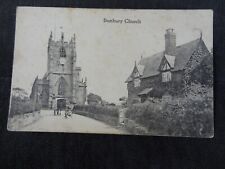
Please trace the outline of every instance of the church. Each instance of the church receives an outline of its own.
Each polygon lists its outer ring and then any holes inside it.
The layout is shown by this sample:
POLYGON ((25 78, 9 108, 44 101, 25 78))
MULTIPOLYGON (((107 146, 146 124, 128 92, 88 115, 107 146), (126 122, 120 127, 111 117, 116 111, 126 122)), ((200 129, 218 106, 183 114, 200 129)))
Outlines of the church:
MULTIPOLYGON (((212 66, 213 62, 212 55, 207 48, 202 38, 202 32, 200 37, 196 39, 181 45, 177 46, 176 43, 176 34, 174 29, 170 28, 166 30, 165 37, 165 50, 148 57, 142 57, 140 61, 137 64, 136 62, 130 75, 126 80, 128 92, 128 106, 136 102, 144 102, 148 98, 162 98, 162 96, 175 96, 184 94, 188 92, 190 88, 190 84, 194 81, 196 83, 201 82, 204 86, 204 84, 207 79, 206 74, 200 69, 204 68, 206 62, 212 66)), ((209 76, 213 76, 213 72, 209 72, 209 76)))
POLYGON ((87 79, 81 79, 80 75, 81 71, 81 67, 77 66, 77 59, 76 48, 75 35, 71 38, 69 42, 64 40, 64 32, 61 33, 61 39, 55 40, 51 32, 48 42, 48 46, 47 50, 48 54, 47 63, 47 71, 43 78, 36 77, 33 84, 31 92, 30 98, 34 103, 38 103, 42 108, 49 108, 51 109, 56 107, 62 109, 66 107, 66 105, 70 103, 83 105, 86 101, 86 97, 87 79))

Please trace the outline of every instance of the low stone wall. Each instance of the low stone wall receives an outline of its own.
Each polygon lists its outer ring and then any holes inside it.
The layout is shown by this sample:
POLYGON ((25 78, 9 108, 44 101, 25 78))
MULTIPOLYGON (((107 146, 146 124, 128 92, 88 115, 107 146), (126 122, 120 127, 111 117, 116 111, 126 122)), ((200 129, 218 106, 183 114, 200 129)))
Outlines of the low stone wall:
POLYGON ((13 117, 9 117, 8 120, 7 129, 11 131, 14 131, 20 129, 29 125, 40 119, 40 111, 36 111, 32 113, 23 114, 19 115, 14 115, 13 117))

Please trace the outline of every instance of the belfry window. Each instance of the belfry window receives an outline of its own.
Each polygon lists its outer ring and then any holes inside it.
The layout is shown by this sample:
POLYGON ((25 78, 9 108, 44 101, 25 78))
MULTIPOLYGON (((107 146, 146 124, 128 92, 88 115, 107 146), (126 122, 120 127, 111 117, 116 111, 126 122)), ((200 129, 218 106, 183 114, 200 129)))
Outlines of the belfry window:
POLYGON ((65 49, 66 48, 62 47, 60 49, 60 57, 66 57, 66 54, 65 49))
POLYGON ((63 65, 65 64, 66 60, 66 52, 64 47, 61 47, 60 50, 60 64, 63 65))

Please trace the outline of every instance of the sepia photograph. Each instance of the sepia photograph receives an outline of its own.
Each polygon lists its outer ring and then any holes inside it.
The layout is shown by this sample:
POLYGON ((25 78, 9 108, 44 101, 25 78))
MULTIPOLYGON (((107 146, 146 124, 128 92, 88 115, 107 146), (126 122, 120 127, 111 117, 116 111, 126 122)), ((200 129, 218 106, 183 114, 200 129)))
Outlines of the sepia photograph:
POLYGON ((36 132, 57 132, 80 133, 111 134, 185 137, 213 138, 214 134, 213 55, 213 10, 152 10, 116 9, 57 8, 49 7, 17 7, 16 16, 16 26, 11 93, 7 129, 11 131, 36 132))

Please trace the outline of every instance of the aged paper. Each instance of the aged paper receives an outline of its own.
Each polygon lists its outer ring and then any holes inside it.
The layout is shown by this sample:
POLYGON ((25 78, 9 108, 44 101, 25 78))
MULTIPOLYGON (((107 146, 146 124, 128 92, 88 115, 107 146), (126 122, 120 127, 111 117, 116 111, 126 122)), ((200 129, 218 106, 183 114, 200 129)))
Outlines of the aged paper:
POLYGON ((122 134, 199 137, 213 137, 213 10, 140 10, 118 9, 87 9, 65 8, 29 7, 18 7, 16 17, 16 30, 13 69, 11 94, 8 124, 8 130, 15 131, 60 132, 87 133, 122 134))

